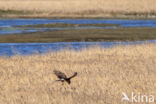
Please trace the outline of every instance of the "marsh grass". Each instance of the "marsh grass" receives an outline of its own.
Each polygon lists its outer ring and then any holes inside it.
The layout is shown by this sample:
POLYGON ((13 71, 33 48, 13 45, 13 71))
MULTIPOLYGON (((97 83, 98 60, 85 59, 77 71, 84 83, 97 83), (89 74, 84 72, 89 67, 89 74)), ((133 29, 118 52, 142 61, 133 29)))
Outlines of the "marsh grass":
POLYGON ((47 28, 56 27, 54 28, 59 27, 59 28, 62 27, 83 27, 87 26, 94 27, 109 27, 113 26, 111 27, 116 26, 121 26, 118 24, 101 24, 103 23, 99 24, 101 23, 97 24, 76 24, 62 23, 55 23, 49 24, 51 23, 47 24, 43 24, 31 25, 15 26, 18 27, 31 27, 35 28, 38 27, 36 28, 41 27, 39 28, 43 27, 41 28, 47 28))
MULTIPOLYGON (((127 0, 43 0, 23 0, 25 1, 19 0, 1 0, 0 3, 1 4, 0 7, 1 10, 11 10, 30 11, 34 12, 38 11, 42 13, 40 14, 36 13, 32 15, 28 15, 26 16, 35 17, 121 17, 128 16, 126 17, 133 16, 137 16, 150 17, 155 16, 156 12, 156 1, 154 0, 137 0, 133 1, 127 0)), ((22 15, 20 16, 24 16, 26 15, 22 15)))
POLYGON ((82 29, 64 30, 58 30, 45 32, 29 33, 14 34, 6 35, 1 35, 0 38, 0 43, 13 43, 30 42, 66 42, 83 41, 91 41, 89 42, 96 41, 134 41, 147 40, 151 40, 156 39, 156 29, 154 28, 142 27, 138 27, 140 28, 124 28, 106 29, 82 29))
POLYGON ((122 104, 120 103, 132 104, 127 102, 121 102, 122 92, 126 92, 130 96, 131 92, 143 94, 156 96, 156 70, 155 72, 156 64, 156 44, 145 44, 143 45, 119 46, 108 49, 101 48, 97 46, 88 49, 84 49, 79 51, 69 50, 64 50, 57 52, 52 52, 45 54, 40 55, 40 54, 24 56, 18 56, 20 55, 10 57, 0 56, 0 103, 3 104, 62 104, 60 103, 67 104, 102 104, 122 104), (73 74, 73 72, 78 72, 78 76, 72 79, 71 85, 64 85, 63 87, 61 83, 54 81, 57 79, 53 72, 54 69, 64 72, 69 76, 73 74))
POLYGON ((0 14, 2 15, 3 14, 32 14, 33 12, 28 11, 16 10, 0 10, 0 14))

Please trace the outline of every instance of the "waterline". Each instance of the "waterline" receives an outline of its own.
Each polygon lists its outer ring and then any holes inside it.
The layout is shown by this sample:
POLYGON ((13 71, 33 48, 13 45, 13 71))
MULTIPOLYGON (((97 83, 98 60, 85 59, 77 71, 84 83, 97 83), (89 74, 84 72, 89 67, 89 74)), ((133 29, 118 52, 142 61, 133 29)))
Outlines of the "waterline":
POLYGON ((16 54, 21 55, 26 55, 39 54, 46 53, 50 51, 57 51, 65 49, 73 49, 77 51, 78 50, 80 50, 84 48, 88 48, 94 46, 99 46, 103 48, 110 48, 114 46, 121 45, 132 45, 141 44, 152 43, 156 43, 156 40, 150 40, 146 41, 142 41, 128 42, 64 42, 48 43, 0 43, 0 56, 4 55, 5 56, 9 56, 18 55, 16 54))

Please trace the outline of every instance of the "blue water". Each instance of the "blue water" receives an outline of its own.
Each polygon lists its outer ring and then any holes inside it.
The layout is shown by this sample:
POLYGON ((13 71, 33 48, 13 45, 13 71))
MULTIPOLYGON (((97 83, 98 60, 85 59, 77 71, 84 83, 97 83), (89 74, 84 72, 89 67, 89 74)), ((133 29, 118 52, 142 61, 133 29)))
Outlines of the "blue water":
POLYGON ((113 19, 0 19, 0 27, 7 27, 15 25, 29 25, 40 24, 55 23, 64 23, 79 24, 98 24, 102 23, 113 24, 119 24, 123 27, 142 27, 140 26, 147 27, 156 27, 156 20, 129 20, 113 19))
POLYGON ((0 43, 0 56, 6 56, 21 55, 25 55, 40 54, 49 52, 54 51, 58 51, 64 49, 69 49, 80 50, 84 48, 88 48, 88 47, 97 45, 101 47, 108 48, 109 48, 116 45, 126 45, 137 44, 152 43, 156 43, 156 40, 151 40, 147 41, 143 41, 129 42, 66 42, 50 43, 0 43))
MULTIPOLYGON (((41 31, 54 30, 72 29, 74 28, 47 28, 49 29, 45 28, 26 28, 26 29, 14 27, 14 26, 27 25, 45 24, 52 23, 62 23, 79 24, 99 24, 103 23, 110 24, 120 24, 120 27, 156 27, 156 20, 129 20, 113 19, 0 19, 0 33, 1 35, 4 34, 22 33, 33 32, 41 31)), ((101 28, 99 27, 87 27, 90 28, 101 28)), ((76 27, 76 29, 81 29, 80 27, 76 27)), ((113 27, 104 27, 107 28, 115 28, 113 27)), ((119 27, 114 27, 117 28, 119 27)))
MULTIPOLYGON (((24 29, 22 28, 16 27, 14 26, 27 25, 43 24, 52 23, 62 23, 81 24, 98 24, 102 23, 111 24, 120 24, 120 27, 130 27, 128 28, 135 27, 156 27, 156 20, 130 20, 112 19, 0 19, 0 35, 10 34, 19 33, 33 32, 42 31, 56 30, 73 29, 83 29, 84 27, 70 28, 69 27, 63 28, 29 28, 29 27, 24 29)), ((141 44, 146 43, 143 41, 140 41, 136 42, 67 42, 49 43, 0 43, 0 56, 4 55, 6 56, 10 56, 18 54, 21 55, 29 55, 39 53, 45 53, 51 51, 57 51, 65 48, 77 50, 81 50, 84 47, 89 47, 93 45, 99 45, 102 47, 108 48, 119 44, 125 45, 130 44, 141 44)), ((156 43, 156 40, 150 40, 148 41, 145 42, 152 43, 156 43)), ((85 27, 86 28, 102 28, 100 27, 85 27)), ((111 28, 119 28, 117 27, 104 27, 108 29, 111 28)))

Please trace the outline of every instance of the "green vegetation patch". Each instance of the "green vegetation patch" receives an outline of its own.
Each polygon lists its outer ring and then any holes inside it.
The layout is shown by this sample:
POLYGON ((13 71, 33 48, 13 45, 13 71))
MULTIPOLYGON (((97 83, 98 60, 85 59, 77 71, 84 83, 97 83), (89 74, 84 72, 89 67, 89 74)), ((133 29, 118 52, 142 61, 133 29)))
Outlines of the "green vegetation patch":
POLYGON ((145 40, 149 40, 156 39, 156 28, 118 28, 114 29, 85 29, 67 30, 61 30, 45 32, 32 33, 22 34, 0 35, 0 42, 6 43, 19 42, 66 42, 83 41, 134 41, 145 40))
POLYGON ((115 26, 121 26, 118 24, 76 24, 62 23, 55 23, 51 24, 43 24, 31 25, 17 26, 20 27, 28 27, 39 28, 43 28, 41 27, 45 28, 46 26, 46 28, 55 27, 80 27, 84 26, 82 27, 87 26, 91 26, 102 27, 115 26))
POLYGON ((0 10, 0 14, 2 15, 3 14, 33 14, 35 12, 30 11, 26 11, 18 10, 0 10))

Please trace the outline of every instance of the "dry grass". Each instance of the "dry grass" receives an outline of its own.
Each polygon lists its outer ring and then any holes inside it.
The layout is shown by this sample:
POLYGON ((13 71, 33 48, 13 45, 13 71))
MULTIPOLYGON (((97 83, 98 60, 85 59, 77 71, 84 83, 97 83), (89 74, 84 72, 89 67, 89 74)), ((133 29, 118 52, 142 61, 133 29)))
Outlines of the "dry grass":
MULTIPOLYGON (((29 11, 40 11, 44 12, 43 14, 39 14, 41 17, 41 15, 46 16, 66 17, 71 16, 75 17, 78 16, 83 17, 87 16, 100 17, 114 16, 123 15, 155 15, 156 13, 156 0, 134 0, 136 1, 130 0, 0 0, 0 9, 3 10, 20 10, 29 11)), ((38 14, 34 14, 34 16, 38 16, 38 14)))
POLYGON ((115 47, 110 49, 92 48, 88 49, 84 49, 78 52, 66 50, 67 51, 53 52, 47 54, 27 56, 14 56, 9 58, 1 56, 0 59, 0 104, 126 104, 121 102, 122 92, 125 92, 130 95, 132 92, 144 94, 151 94, 156 97, 156 53, 156 44, 145 44, 147 45, 128 46, 122 47, 124 46, 115 47), (62 84, 54 81, 57 79, 53 72, 54 68, 55 69, 62 71, 69 75, 73 74, 73 72, 78 72, 78 76, 73 79, 71 84, 69 87, 68 85, 62 86, 62 84))

